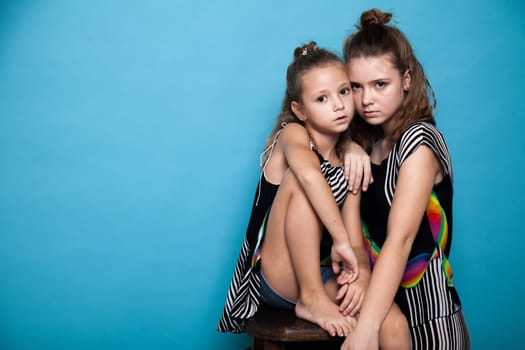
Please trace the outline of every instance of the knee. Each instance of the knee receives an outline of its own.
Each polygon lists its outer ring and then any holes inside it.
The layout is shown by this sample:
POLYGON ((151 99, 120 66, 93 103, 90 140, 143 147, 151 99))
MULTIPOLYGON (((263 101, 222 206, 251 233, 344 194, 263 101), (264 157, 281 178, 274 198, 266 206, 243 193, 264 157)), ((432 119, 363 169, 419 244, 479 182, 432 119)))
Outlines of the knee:
POLYGON ((285 187, 293 190, 294 189, 296 190, 301 188, 298 180, 296 176, 291 169, 287 169, 285 172, 281 181, 280 187, 285 187))
POLYGON ((400 312, 390 312, 383 322, 381 327, 379 336, 382 349, 410 349, 410 339, 409 328, 408 323, 404 315, 400 312))
POLYGON ((288 193, 292 196, 295 201, 302 201, 309 202, 307 197, 296 175, 289 169, 288 169, 283 176, 279 189, 288 193))

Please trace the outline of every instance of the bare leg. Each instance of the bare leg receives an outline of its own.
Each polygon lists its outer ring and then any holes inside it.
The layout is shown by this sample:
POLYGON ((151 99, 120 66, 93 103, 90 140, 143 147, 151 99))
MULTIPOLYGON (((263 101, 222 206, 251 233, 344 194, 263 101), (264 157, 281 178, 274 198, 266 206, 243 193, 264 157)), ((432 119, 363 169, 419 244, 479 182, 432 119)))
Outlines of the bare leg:
POLYGON ((263 273, 273 288, 284 296, 292 300, 297 301, 295 310, 297 317, 316 323, 332 335, 346 335, 353 329, 355 322, 352 318, 343 316, 339 311, 338 307, 329 297, 322 282, 319 253, 322 231, 322 227, 316 214, 293 174, 289 170, 284 176, 273 204, 272 209, 268 222, 265 240, 261 252, 263 273))
POLYGON ((408 327, 408 323, 404 315, 396 304, 394 303, 388 313, 380 328, 379 337, 379 347, 383 350, 398 350, 411 349, 411 341, 408 327))

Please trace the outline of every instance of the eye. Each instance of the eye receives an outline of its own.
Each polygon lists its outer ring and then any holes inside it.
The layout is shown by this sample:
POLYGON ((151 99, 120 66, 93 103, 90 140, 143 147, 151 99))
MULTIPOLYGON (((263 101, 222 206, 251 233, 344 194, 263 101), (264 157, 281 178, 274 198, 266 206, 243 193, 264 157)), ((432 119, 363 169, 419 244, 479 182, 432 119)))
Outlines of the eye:
POLYGON ((384 88, 386 85, 386 83, 382 81, 378 81, 377 83, 376 81, 376 86, 379 88, 384 88))
POLYGON ((323 95, 324 96, 319 96, 317 99, 318 102, 325 102, 327 99, 327 97, 323 95))
POLYGON ((359 84, 355 83, 351 83, 351 88, 354 92, 355 91, 361 88, 361 86, 359 84))
POLYGON ((349 94, 350 93, 350 89, 347 87, 344 88, 340 90, 340 94, 345 95, 349 94))

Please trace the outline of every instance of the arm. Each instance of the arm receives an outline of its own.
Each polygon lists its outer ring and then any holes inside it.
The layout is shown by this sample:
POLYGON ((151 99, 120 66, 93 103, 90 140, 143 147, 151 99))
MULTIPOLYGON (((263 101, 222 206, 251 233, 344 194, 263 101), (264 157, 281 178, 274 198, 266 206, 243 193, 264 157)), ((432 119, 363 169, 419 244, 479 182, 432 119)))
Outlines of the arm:
POLYGON ((349 238, 353 249, 357 257, 359 269, 359 277, 355 282, 341 286, 336 299, 341 300, 340 307, 340 311, 345 315, 355 316, 360 310, 369 281, 370 275, 370 268, 369 259, 365 249, 362 233, 360 211, 360 204, 361 194, 348 196, 343 207, 342 212, 344 223, 349 233, 349 238))
POLYGON ((343 272, 352 272, 352 279, 345 273, 341 275, 349 281, 357 278, 357 262, 354 254, 351 248, 347 232, 343 222, 340 210, 334 198, 330 188, 320 170, 319 160, 310 148, 309 141, 309 136, 305 128, 298 124, 290 123, 285 129, 280 137, 280 141, 286 161, 290 169, 295 175, 323 225, 325 226, 332 237, 333 241, 332 254, 332 261, 334 272, 340 273, 339 263, 343 263, 343 272))
POLYGON ((343 153, 344 159, 345 176, 348 180, 349 185, 349 189, 353 194, 357 194, 360 186, 363 191, 367 190, 369 185, 374 182, 371 171, 370 158, 360 145, 348 139, 344 142, 344 149, 343 153))
POLYGON ((421 146, 416 150, 405 160, 400 169, 393 201, 388 218, 387 237, 375 265, 361 310, 361 314, 355 331, 346 339, 342 349, 359 348, 377 348, 378 340, 378 331, 392 304, 403 274, 413 242, 416 236, 434 184, 441 173, 440 165, 433 152, 427 146, 421 146))

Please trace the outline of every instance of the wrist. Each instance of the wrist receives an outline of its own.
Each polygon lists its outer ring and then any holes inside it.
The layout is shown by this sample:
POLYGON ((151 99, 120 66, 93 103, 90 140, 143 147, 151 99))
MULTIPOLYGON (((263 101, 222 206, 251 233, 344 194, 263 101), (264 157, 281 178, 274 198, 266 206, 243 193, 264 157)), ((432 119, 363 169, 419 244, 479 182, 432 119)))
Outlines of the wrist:
POLYGON ((362 312, 359 319, 358 324, 366 329, 373 331, 378 333, 380 329, 381 324, 380 322, 376 322, 372 320, 368 319, 365 318, 362 312))
POLYGON ((348 239, 346 238, 338 238, 332 237, 332 245, 333 247, 337 247, 350 246, 350 243, 348 239))

